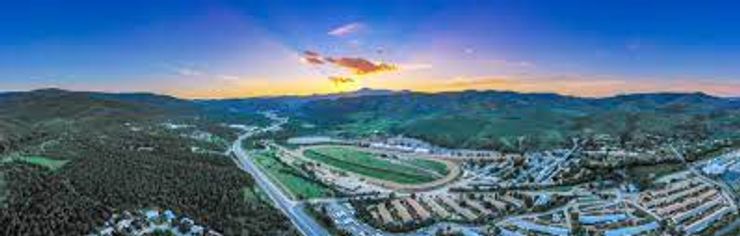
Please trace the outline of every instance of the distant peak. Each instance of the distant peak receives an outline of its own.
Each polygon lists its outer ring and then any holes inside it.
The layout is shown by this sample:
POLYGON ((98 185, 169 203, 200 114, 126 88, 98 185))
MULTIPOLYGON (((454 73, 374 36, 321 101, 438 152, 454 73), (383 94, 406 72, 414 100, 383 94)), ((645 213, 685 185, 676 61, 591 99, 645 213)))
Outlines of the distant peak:
POLYGON ((70 91, 68 91, 63 89, 57 88, 40 88, 42 89, 37 89, 30 92, 45 93, 66 93, 70 91))

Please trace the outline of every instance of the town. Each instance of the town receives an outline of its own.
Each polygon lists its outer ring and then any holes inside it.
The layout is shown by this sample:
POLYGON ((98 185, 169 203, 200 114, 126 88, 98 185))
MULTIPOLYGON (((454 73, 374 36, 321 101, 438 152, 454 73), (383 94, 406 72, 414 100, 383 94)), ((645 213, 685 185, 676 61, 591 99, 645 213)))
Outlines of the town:
MULTIPOLYGON (((572 146, 554 150, 520 153, 504 153, 493 150, 450 149, 435 146, 421 140, 400 136, 351 139, 323 136, 300 136, 281 141, 267 139, 253 140, 258 148, 248 151, 244 161, 253 161, 258 170, 295 206, 301 207, 328 234, 367 235, 430 235, 445 234, 488 235, 633 235, 665 233, 670 234, 707 235, 738 230, 737 182, 740 171, 740 152, 726 140, 679 145, 656 143, 653 149, 639 148, 625 149, 623 145, 610 145, 614 137, 600 136, 573 140, 572 146), (687 158, 683 156, 701 148, 720 150, 709 156, 687 158), (651 173, 643 173, 645 165, 656 170, 651 173)), ((267 111, 267 116, 275 121, 268 130, 279 130, 289 119, 267 111)))

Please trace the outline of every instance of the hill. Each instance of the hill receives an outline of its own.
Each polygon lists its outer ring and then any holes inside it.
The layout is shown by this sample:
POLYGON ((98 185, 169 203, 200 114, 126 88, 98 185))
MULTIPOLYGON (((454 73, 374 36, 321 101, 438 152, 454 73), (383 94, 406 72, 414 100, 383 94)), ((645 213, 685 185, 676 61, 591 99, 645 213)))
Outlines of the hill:
MULTIPOLYGON (((451 147, 513 149, 522 137, 537 148, 548 148, 569 143, 569 137, 604 133, 627 139, 646 134, 692 139, 714 136, 737 136, 740 125, 739 111, 740 104, 738 100, 711 96, 701 93, 668 93, 634 94, 602 98, 584 98, 545 93, 523 93, 496 91, 464 91, 440 93, 396 93, 373 96, 343 97, 332 99, 314 99, 307 97, 299 103, 291 101, 292 105, 286 110, 301 120, 316 125, 333 134, 351 136, 364 136, 380 134, 391 135, 404 135, 423 139, 439 145, 451 147)), ((281 99, 260 101, 266 104, 272 102, 273 107, 280 108, 285 104, 281 99)))
POLYGON ((222 128, 221 123, 259 124, 267 122, 253 113, 259 110, 275 110, 291 118, 281 133, 269 134, 269 138, 281 139, 304 133, 359 137, 382 135, 402 135, 419 138, 446 147, 473 148, 491 148, 508 152, 568 146, 570 138, 603 134, 613 135, 623 143, 638 143, 652 135, 671 139, 698 140, 721 137, 738 140, 740 136, 740 101, 697 93, 663 93, 622 95, 604 98, 583 98, 546 93, 524 93, 493 91, 475 91, 428 93, 365 90, 340 94, 217 100, 188 100, 148 93, 129 93, 115 94, 47 89, 27 92, 0 93, 0 158, 16 160, 0 164, 0 176, 4 185, 0 215, 1 235, 29 234, 33 235, 86 234, 113 213, 150 207, 166 208, 191 216, 198 222, 230 235, 257 232, 267 235, 295 233, 286 219, 273 208, 260 200, 252 192, 253 181, 221 154, 192 152, 192 147, 200 145, 211 146, 215 144, 193 139, 184 133, 163 128, 162 122, 181 122, 194 125, 198 130, 207 130, 225 140, 233 140, 233 132, 222 128), (52 169, 27 160, 36 160, 57 164, 52 169), (27 206, 44 206, 31 209, 27 206))
POLYGON ((219 138, 233 131, 218 124, 225 119, 240 116, 242 123, 250 124, 249 114, 244 116, 209 108, 193 101, 146 93, 122 94, 75 92, 53 89, 0 94, 0 205, 0 235, 87 235, 98 229, 111 215, 151 208, 171 209, 179 215, 186 215, 197 223, 211 228, 226 235, 291 235, 296 233, 287 219, 270 205, 255 196, 253 179, 235 166, 229 157, 219 152, 194 152, 193 147, 208 147, 219 146, 208 140, 193 139, 190 135, 192 131, 207 131, 219 138), (194 129, 182 131, 169 129, 161 123, 176 121, 192 125, 194 129), (213 127, 223 133, 212 132, 213 127))

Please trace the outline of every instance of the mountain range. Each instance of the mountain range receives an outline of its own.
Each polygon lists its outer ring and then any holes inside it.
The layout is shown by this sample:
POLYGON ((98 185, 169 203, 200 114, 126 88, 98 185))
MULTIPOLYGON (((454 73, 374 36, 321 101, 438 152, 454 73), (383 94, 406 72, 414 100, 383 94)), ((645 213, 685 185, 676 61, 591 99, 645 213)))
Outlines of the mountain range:
POLYGON ((116 93, 78 92, 55 89, 34 90, 36 91, 0 93, 0 138, 7 138, 35 127, 57 123, 61 120, 88 121, 113 121, 120 122, 131 119, 154 118, 170 118, 174 116, 192 116, 202 114, 220 114, 247 113, 263 110, 274 110, 288 114, 296 121, 314 125, 318 128, 298 130, 299 133, 326 133, 334 135, 359 136, 382 134, 402 134, 427 140, 444 146, 465 147, 510 147, 515 138, 526 136, 545 144, 560 144, 571 136, 586 133, 655 133, 663 135, 686 135, 687 126, 697 126, 712 135, 737 136, 740 125, 740 99, 713 96, 701 93, 659 93, 631 94, 600 98, 585 98, 548 93, 521 93, 506 91, 470 91, 435 93, 364 89, 344 93, 303 96, 286 96, 233 99, 191 100, 150 93, 116 93))

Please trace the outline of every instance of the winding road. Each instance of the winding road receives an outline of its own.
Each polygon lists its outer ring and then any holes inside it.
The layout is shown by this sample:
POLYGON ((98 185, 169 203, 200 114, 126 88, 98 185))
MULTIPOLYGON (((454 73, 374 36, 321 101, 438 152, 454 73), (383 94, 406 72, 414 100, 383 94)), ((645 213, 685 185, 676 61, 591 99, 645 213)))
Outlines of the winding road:
POLYGON ((231 146, 230 151, 235 157, 235 161, 241 169, 251 174, 257 184, 275 204, 275 207, 281 210, 291 221, 300 233, 307 236, 317 236, 330 235, 327 231, 310 216, 305 212, 303 204, 293 201, 274 184, 270 180, 257 166, 249 156, 242 146, 242 142, 246 139, 257 133, 275 130, 281 126, 284 122, 278 121, 277 123, 262 129, 245 129, 246 132, 240 135, 236 141, 231 146))

